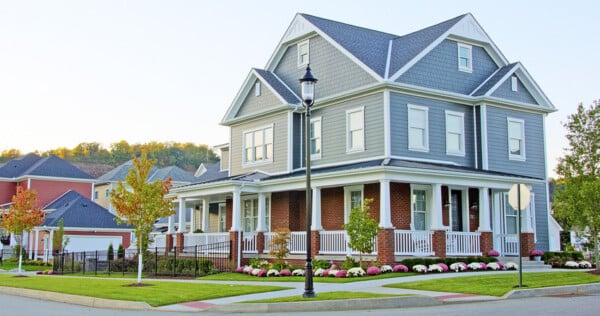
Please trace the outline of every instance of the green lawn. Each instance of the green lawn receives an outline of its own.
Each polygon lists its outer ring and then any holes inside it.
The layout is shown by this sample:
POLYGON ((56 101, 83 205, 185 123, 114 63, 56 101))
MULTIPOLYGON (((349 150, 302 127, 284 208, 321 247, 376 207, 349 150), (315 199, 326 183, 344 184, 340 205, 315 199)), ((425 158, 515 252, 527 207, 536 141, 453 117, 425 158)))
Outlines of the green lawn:
POLYGON ((313 298, 304 298, 300 295, 268 299, 242 302, 245 303, 267 303, 290 302, 310 301, 323 300, 334 300, 355 299, 378 298, 387 297, 410 296, 408 295, 382 294, 377 293, 361 292, 356 292, 340 291, 338 292, 329 292, 319 293, 313 298))
MULTIPOLYGON (((269 282, 304 282, 305 277, 300 276, 278 277, 258 277, 240 273, 235 273, 222 273, 200 277, 197 280, 237 281, 246 281, 269 282)), ((323 277, 314 277, 313 280, 316 283, 347 283, 372 280, 394 278, 417 275, 414 273, 410 272, 408 273, 387 273, 374 276, 370 276, 347 278, 323 277)))
MULTIPOLYGON (((417 281, 413 282, 401 283, 387 285, 387 287, 434 291, 464 293, 497 296, 501 296, 514 289, 515 285, 518 285, 518 273, 504 274, 483 275, 431 280, 417 281)), ((590 274, 583 272, 542 272, 538 273, 523 273, 523 284, 528 286, 524 288, 537 288, 568 285, 595 283, 600 282, 600 276, 590 274)))
POLYGON ((233 296, 257 293, 289 289, 284 287, 266 286, 253 286, 247 285, 243 286, 220 284, 205 284, 185 282, 143 281, 143 283, 149 283, 153 286, 133 287, 127 286, 135 281, 129 280, 67 277, 55 276, 39 276, 19 277, 3 274, 0 278, 0 286, 23 288, 102 298, 146 302, 152 306, 159 306, 199 300, 205 300, 233 296))

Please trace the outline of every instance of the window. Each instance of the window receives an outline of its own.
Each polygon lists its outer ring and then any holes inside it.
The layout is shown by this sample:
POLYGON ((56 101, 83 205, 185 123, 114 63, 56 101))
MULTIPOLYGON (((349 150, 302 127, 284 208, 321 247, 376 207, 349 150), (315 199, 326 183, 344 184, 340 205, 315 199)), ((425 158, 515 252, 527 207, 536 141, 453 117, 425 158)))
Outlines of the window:
POLYGON ((310 141, 311 159, 321 159, 321 148, 322 144, 321 135, 321 117, 311 118, 310 131, 310 141))
POLYGON ((450 155, 456 155, 465 156, 465 144, 464 129, 464 113, 448 111, 446 111, 446 153, 450 155))
POLYGON ((508 141, 509 155, 509 159, 514 160, 525 160, 525 149, 524 126, 524 121, 520 119, 508 118, 508 141))
POLYGON ((260 81, 257 81, 255 84, 255 96, 260 96, 261 94, 261 86, 260 81))
POLYGON ((356 207, 363 207, 363 185, 358 185, 356 186, 350 186, 344 188, 344 197, 345 195, 344 204, 344 223, 348 223, 351 210, 356 207))
POLYGON ((458 43, 458 69, 461 71, 468 72, 472 72, 472 46, 470 45, 465 44, 461 43, 458 43))
POLYGON ((297 44, 298 58, 298 67, 300 67, 308 65, 309 61, 309 41, 307 40, 297 44))
POLYGON ((269 162, 273 160, 273 125, 268 127, 265 127, 244 133, 243 145, 244 147, 244 163, 250 163, 269 162))
POLYGON ((426 230, 427 226, 426 224, 427 202, 427 192, 425 189, 417 188, 413 188, 411 196, 411 206, 413 219, 412 220, 412 228, 415 230, 426 230))
POLYGON ((361 108, 346 111, 347 135, 347 152, 353 152, 364 151, 364 107, 359 107, 361 108))
POLYGON ((226 204, 224 203, 219 203, 218 208, 218 232, 227 232, 226 223, 226 204))
POLYGON ((516 75, 513 75, 511 78, 511 89, 513 92, 517 92, 518 90, 518 79, 516 75))
POLYGON ((408 129, 409 127, 408 136, 409 150, 424 151, 428 151, 428 108, 409 104, 408 107, 408 129))

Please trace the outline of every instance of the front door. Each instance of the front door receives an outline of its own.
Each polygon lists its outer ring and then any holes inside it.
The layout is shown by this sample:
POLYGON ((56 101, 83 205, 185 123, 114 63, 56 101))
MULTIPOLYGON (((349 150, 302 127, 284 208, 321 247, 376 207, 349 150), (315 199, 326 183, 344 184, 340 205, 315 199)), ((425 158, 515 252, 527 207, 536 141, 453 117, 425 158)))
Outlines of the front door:
POLYGON ((462 191, 458 190, 451 190, 451 223, 452 231, 463 231, 462 200, 462 191))

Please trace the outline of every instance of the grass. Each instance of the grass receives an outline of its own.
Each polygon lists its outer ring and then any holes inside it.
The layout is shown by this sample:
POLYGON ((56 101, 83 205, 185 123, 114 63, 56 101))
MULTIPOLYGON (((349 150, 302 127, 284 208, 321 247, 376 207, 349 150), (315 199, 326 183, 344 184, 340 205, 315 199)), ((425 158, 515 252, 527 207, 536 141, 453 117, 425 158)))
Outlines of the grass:
MULTIPOLYGON (((513 287, 518 284, 518 274, 514 273, 508 274, 500 274, 473 276, 419 281, 386 285, 387 287, 445 292, 463 293, 496 296, 501 296, 516 288, 513 287)), ((528 286, 524 288, 537 288, 557 286, 595 283, 600 282, 600 276, 590 274, 583 272, 542 272, 538 273, 523 273, 523 284, 528 286)))
POLYGON ((400 295, 392 294, 386 294, 363 292, 359 292, 340 291, 336 292, 329 292, 319 293, 313 298, 305 298, 300 295, 259 300, 242 302, 243 303, 270 303, 289 302, 293 302, 325 300, 336 300, 357 299, 378 298, 387 297, 410 296, 404 294, 400 295))
POLYGON ((159 306, 192 301, 213 299, 225 297, 289 289, 284 287, 268 286, 256 286, 246 285, 242 286, 221 284, 206 284, 187 282, 142 281, 145 283, 149 283, 153 286, 132 287, 128 285, 135 281, 129 280, 122 280, 50 276, 33 276, 16 278, 11 275, 0 275, 0 286, 31 289, 110 299, 146 302, 152 306, 159 306))
MULTIPOLYGON (((258 277, 240 273, 232 273, 222 273, 200 277, 197 279, 200 280, 235 281, 245 281, 268 282, 304 282, 305 277, 301 276, 277 277, 258 277)), ((386 273, 381 275, 347 278, 323 277, 314 277, 313 280, 316 283, 349 283, 363 281, 403 277, 417 275, 414 273, 386 273)))

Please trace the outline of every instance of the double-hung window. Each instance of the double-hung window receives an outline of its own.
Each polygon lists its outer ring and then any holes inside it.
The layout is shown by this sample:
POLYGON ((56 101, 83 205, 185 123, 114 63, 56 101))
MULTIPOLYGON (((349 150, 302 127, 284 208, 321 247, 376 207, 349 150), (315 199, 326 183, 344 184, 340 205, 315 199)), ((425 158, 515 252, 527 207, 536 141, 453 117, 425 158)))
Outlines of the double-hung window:
POLYGON ((250 131, 244 132, 244 145, 243 143, 244 151, 244 163, 249 164, 263 162, 271 162, 273 159, 273 125, 261 128, 250 131))
POLYGON ((408 104, 408 144, 409 150, 421 151, 425 151, 425 152, 429 150, 428 143, 428 108, 420 106, 408 104))
POLYGON ((524 124, 524 120, 512 118, 507 118, 508 134, 508 139, 509 159, 514 160, 525 160, 525 143, 524 124))
POLYGON ((363 185, 357 185, 355 186, 349 186, 344 188, 344 223, 348 223, 350 213, 354 208, 363 206, 363 185))
POLYGON ((458 43, 458 68, 460 71, 467 72, 471 72, 473 71, 472 62, 472 46, 467 44, 462 43, 458 43))
POLYGON ((298 67, 306 66, 310 62, 309 59, 309 41, 307 40, 297 44, 298 58, 298 67))
POLYGON ((454 155, 465 156, 465 144, 464 121, 464 113, 458 112, 446 111, 446 153, 449 155, 454 155))
POLYGON ((357 152, 364 151, 365 146, 364 127, 364 107, 360 107, 358 108, 346 111, 347 138, 347 152, 357 152))
POLYGON ((321 159, 322 143, 322 137, 321 128, 322 126, 321 121, 322 123, 321 117, 311 118, 310 131, 310 147, 311 159, 321 159))

